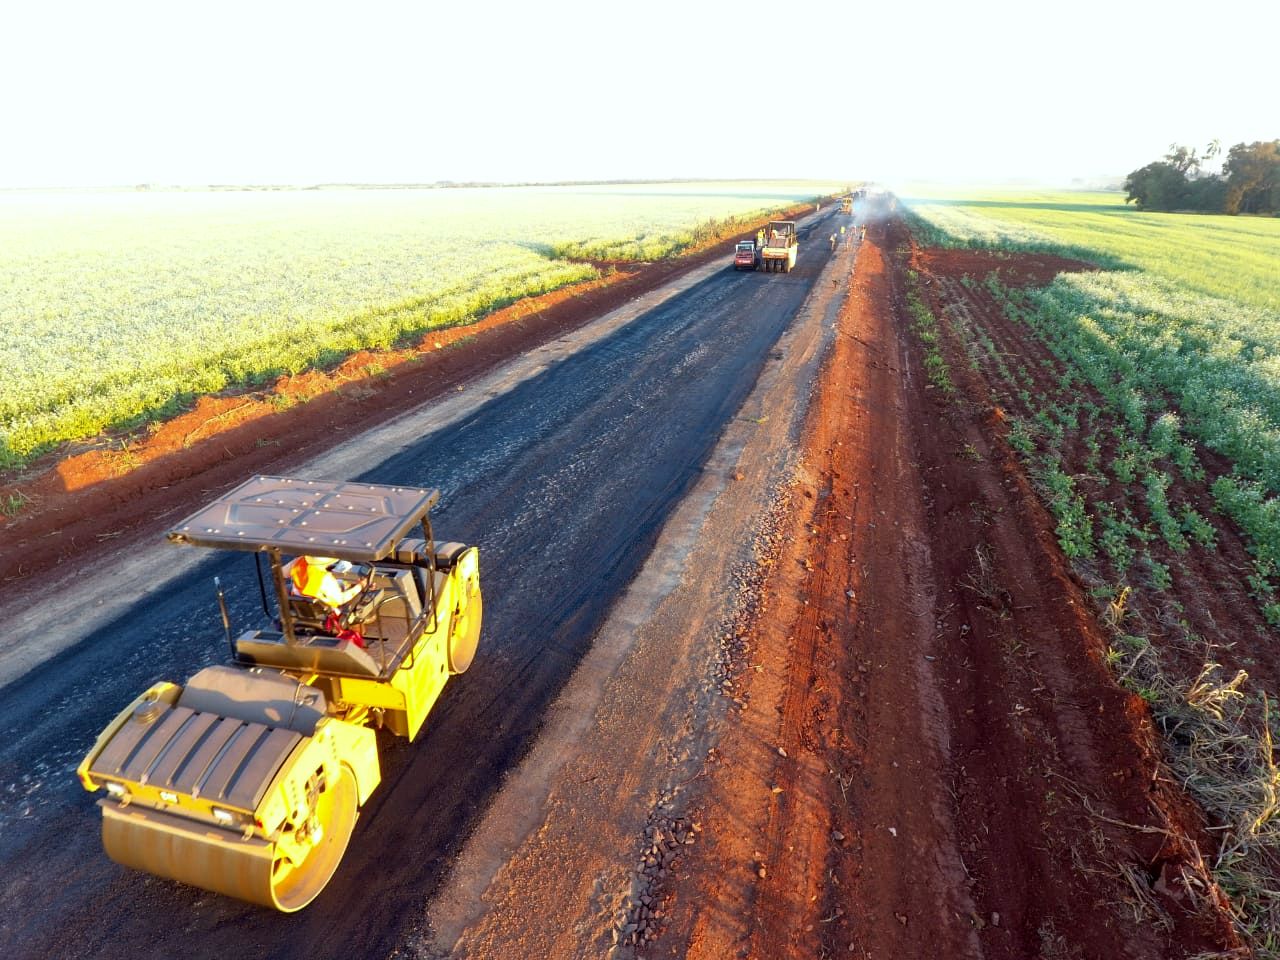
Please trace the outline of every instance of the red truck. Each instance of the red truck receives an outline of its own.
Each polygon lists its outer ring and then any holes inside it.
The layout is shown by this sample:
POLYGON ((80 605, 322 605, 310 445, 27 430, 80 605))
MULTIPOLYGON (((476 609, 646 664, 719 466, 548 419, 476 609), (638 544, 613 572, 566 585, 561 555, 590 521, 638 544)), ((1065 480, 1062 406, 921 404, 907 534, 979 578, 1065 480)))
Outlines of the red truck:
POLYGON ((758 263, 758 252, 755 242, 751 240, 737 242, 735 250, 734 263, 735 270, 745 269, 755 270, 758 263))

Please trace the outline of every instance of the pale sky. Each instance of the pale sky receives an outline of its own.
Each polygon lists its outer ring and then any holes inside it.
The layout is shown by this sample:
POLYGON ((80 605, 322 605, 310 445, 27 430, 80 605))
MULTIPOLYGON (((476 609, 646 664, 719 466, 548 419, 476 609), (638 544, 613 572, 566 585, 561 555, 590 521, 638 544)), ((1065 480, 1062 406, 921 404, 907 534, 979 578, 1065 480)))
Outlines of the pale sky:
POLYGON ((257 2, 12 0, 0 14, 0 186, 346 182, 515 181, 692 177, 765 177, 986 179, 1024 178, 1048 182, 1125 173, 1158 157, 1172 140, 1198 145, 1280 138, 1274 44, 1280 32, 1280 2, 1163 0, 838 2, 703 0, 467 2, 257 2))

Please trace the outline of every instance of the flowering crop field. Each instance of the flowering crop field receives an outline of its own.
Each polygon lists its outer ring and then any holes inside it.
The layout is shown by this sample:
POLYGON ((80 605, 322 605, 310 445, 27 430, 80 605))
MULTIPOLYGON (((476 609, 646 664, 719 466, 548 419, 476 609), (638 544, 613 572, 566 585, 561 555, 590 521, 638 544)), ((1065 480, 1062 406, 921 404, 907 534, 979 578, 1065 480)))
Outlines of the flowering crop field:
POLYGON ((429 190, 139 191, 0 193, 0 413, 0 469, 17 467, 64 441, 92 437, 105 429, 129 427, 176 412, 193 397, 330 363, 360 348, 387 347, 435 328, 469 322, 505 304, 598 275, 594 266, 566 259, 653 260, 677 254, 720 227, 843 188, 841 184, 773 181, 429 190))

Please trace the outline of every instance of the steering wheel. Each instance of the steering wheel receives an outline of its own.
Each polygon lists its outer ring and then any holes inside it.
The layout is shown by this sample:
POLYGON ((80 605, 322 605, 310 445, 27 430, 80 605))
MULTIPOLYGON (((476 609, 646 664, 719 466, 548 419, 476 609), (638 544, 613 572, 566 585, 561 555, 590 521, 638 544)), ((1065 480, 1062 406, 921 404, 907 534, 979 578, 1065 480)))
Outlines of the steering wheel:
POLYGON ((374 572, 373 566, 369 566, 368 571, 362 581, 360 591, 342 606, 339 619, 342 626, 349 628, 354 621, 355 616, 359 611, 373 592, 374 588, 373 576, 374 572))

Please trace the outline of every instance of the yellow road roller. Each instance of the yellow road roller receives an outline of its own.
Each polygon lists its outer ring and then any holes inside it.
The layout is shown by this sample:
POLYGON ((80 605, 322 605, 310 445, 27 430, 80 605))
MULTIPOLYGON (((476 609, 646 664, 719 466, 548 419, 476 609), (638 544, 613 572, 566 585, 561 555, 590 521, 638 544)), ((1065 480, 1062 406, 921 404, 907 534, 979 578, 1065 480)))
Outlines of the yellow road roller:
POLYGON ((464 672, 473 661, 482 625, 477 548, 434 540, 429 515, 440 494, 432 489, 256 476, 203 508, 166 533, 172 543, 253 552, 265 627, 235 632, 220 583, 214 582, 231 663, 202 669, 183 684, 157 683, 132 702, 104 730, 76 772, 87 791, 106 790, 100 802, 105 852, 118 863, 285 912, 301 910, 322 891, 339 865, 361 808, 381 779, 375 728, 413 740, 450 676, 464 672))

